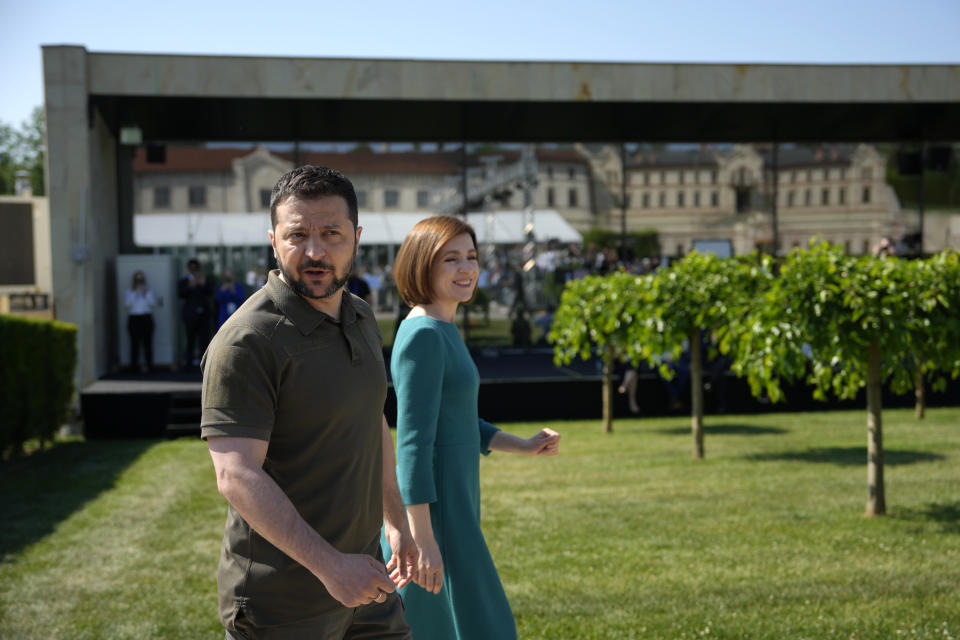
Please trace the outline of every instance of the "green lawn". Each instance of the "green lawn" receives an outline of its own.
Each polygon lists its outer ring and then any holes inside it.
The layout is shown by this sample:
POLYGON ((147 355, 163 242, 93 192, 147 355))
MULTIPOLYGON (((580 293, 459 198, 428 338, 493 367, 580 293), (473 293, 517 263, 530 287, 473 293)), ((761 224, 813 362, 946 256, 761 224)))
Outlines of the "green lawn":
MULTIPOLYGON (((564 435, 559 459, 533 460, 496 454, 482 460, 485 530, 524 639, 703 638, 836 639, 960 638, 960 409, 932 409, 924 421, 916 421, 910 411, 885 411, 887 517, 866 520, 865 416, 863 411, 707 417, 706 461, 691 461, 687 418, 619 420, 612 435, 600 434, 599 421, 550 423, 564 435)), ((66 442, 44 452, 0 466, 0 492, 4 526, 0 528, 0 638, 222 638, 215 612, 215 571, 225 513, 203 442, 184 440, 146 442, 66 442)), ((535 425, 500 425, 526 436, 535 425)))

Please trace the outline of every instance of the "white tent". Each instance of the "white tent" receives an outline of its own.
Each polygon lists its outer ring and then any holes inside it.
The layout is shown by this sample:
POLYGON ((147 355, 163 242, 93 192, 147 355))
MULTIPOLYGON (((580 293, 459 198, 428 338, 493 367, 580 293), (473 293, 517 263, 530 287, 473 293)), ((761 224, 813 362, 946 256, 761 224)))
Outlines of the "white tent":
MULTIPOLYGON (((134 219, 134 243, 142 247, 195 246, 262 246, 268 243, 267 231, 271 228, 269 213, 170 213, 166 214, 135 214, 134 219)), ((362 228, 361 244, 369 246, 378 245, 398 245, 417 222, 433 214, 427 213, 363 213, 359 213, 359 223, 362 228)), ((522 211, 485 212, 468 213, 468 221, 475 229, 479 243, 512 244, 525 242, 526 214, 522 211)), ((533 213, 534 236, 539 243, 554 239, 565 243, 582 242, 582 237, 556 210, 538 210, 533 213)))

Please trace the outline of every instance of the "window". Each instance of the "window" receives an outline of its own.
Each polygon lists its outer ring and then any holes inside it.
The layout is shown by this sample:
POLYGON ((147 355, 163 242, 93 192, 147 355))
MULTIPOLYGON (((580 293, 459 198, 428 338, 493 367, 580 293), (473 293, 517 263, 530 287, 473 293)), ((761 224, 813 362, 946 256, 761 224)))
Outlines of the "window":
POLYGON ((685 206, 685 195, 682 191, 677 193, 677 207, 681 208, 685 206))
POLYGON ((806 189, 804 192, 804 205, 809 207, 812 203, 812 193, 810 189, 806 189))
POLYGON ((158 186, 154 188, 153 195, 153 203, 155 208, 164 208, 170 206, 170 190, 169 186, 158 186))
POLYGON ((841 181, 845 180, 846 178, 846 169, 842 167, 839 171, 839 176, 841 181))
POLYGON ((862 193, 862 202, 865 203, 869 203, 871 198, 871 196, 870 187, 864 187, 862 193))
POLYGON ((190 206, 195 207, 201 207, 206 205, 206 190, 204 186, 190 186, 188 193, 188 201, 190 206))
POLYGON ((864 167, 861 171, 861 175, 863 180, 868 181, 872 180, 872 167, 864 167))
POLYGON ((388 189, 384 191, 384 206, 389 208, 392 207, 397 207, 399 204, 399 194, 397 190, 392 189, 388 189))
POLYGON ((712 193, 711 191, 711 206, 715 208, 719 206, 719 198, 718 193, 717 191, 713 191, 712 193))
POLYGON ((795 191, 791 190, 787 192, 787 206, 789 207, 793 207, 795 203, 795 191))
POLYGON ((666 184, 666 172, 661 170, 660 175, 660 184, 666 184))
POLYGON ((845 188, 840 188, 838 191, 838 201, 840 205, 845 204, 845 188))
POLYGON ((555 193, 553 188, 549 187, 547 190, 547 207, 555 207, 555 193))
POLYGON ((735 190, 736 204, 736 213, 746 213, 750 208, 751 193, 749 189, 741 187, 735 190))
POLYGON ((644 192, 642 195, 641 201, 642 205, 641 205, 643 209, 649 208, 650 204, 650 195, 648 192, 644 192))
POLYGON ((824 205, 828 205, 829 203, 829 189, 823 189, 821 195, 821 204, 824 205))
POLYGON ((860 252, 864 255, 868 255, 870 252, 870 243, 869 239, 864 239, 862 242, 862 252, 860 252))
POLYGON ((576 169, 573 167, 569 167, 568 170, 568 177, 573 180, 576 176, 576 169))
POLYGON ((806 181, 811 183, 813 179, 812 174, 812 170, 807 169, 806 174, 806 181))
POLYGON ((552 180, 554 176, 553 175, 553 166, 547 166, 546 170, 548 179, 552 180))
MULTIPOLYGON (((568 207, 578 207, 578 193, 576 189, 569 189, 568 194, 568 207)), ((628 200, 627 206, 629 206, 629 198, 628 200)))
POLYGON ((416 200, 418 208, 427 208, 429 205, 429 192, 426 190, 418 190, 416 194, 416 200))
POLYGON ((699 191, 695 191, 697 192, 694 192, 694 206, 696 207, 700 207, 701 203, 701 194, 699 191))
POLYGON ((358 208, 366 208, 367 204, 367 193, 364 189, 356 192, 358 204, 358 208))
POLYGON ((260 204, 261 208, 269 209, 270 205, 271 193, 271 189, 261 188, 259 191, 260 200, 260 204))
POLYGON ((797 180, 798 171, 792 171, 790 174, 790 179, 791 183, 795 183, 797 180))
POLYGON ((716 184, 717 182, 717 172, 718 171, 714 170, 711 173, 711 184, 716 184))
POLYGON ((643 175, 643 184, 645 185, 649 185, 650 183, 650 173, 648 172, 644 172, 643 175))
POLYGON ((684 184, 685 180, 685 172, 681 170, 679 171, 678 172, 678 178, 679 184, 684 184))
POLYGON ((664 208, 666 205, 666 193, 662 191, 659 194, 659 207, 664 208))

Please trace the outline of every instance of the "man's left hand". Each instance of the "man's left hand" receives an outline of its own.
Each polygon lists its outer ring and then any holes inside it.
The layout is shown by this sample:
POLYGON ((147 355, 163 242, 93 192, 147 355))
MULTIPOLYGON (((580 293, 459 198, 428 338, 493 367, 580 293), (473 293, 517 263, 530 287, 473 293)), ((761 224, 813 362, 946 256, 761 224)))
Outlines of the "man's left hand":
POLYGON ((408 527, 404 526, 402 530, 385 523, 385 534, 391 549, 392 555, 386 567, 390 577, 398 590, 416 579, 416 571, 418 555, 418 550, 408 527))

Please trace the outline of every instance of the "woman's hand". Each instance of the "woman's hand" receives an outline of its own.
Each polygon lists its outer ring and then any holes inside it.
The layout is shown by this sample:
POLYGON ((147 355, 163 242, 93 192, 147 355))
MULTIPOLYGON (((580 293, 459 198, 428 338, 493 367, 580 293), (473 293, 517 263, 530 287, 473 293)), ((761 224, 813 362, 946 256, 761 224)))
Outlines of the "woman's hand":
POLYGON ((554 456, 558 455, 558 446, 560 438, 560 434, 548 428, 544 428, 539 432, 526 440, 527 445, 525 453, 534 457, 543 455, 550 456, 554 456))
POLYGON ((443 561, 436 541, 431 537, 428 541, 418 542, 419 556, 417 566, 417 575, 415 582, 424 589, 429 592, 436 594, 441 590, 443 582, 443 561))

